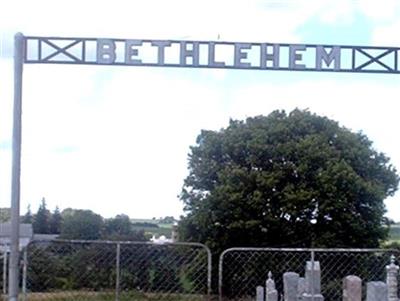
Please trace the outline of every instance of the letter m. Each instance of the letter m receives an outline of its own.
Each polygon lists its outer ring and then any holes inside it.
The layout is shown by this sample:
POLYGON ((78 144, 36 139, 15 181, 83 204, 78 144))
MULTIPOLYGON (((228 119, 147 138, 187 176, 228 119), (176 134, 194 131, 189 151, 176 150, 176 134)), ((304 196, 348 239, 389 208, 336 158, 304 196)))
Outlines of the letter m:
POLYGON ((340 69, 341 55, 341 49, 339 46, 335 46, 331 47, 331 52, 330 50, 329 54, 325 48, 327 46, 316 46, 316 69, 321 71, 322 67, 322 62, 326 62, 325 63, 328 68, 334 61, 334 69, 335 71, 340 69))

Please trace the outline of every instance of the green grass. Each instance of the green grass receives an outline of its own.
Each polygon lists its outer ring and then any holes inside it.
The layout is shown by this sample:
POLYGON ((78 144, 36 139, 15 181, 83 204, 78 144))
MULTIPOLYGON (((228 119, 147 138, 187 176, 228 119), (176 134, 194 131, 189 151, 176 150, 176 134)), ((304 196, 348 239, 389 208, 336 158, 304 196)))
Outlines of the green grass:
POLYGON ((389 237, 383 244, 383 246, 387 246, 391 245, 396 244, 400 245, 400 223, 398 223, 390 226, 389 237))
POLYGON ((171 229, 159 227, 157 228, 149 227, 133 226, 132 229, 138 231, 144 231, 146 235, 151 237, 152 235, 159 236, 164 235, 168 238, 172 237, 171 236, 171 229))
POLYGON ((131 219, 131 221, 133 225, 132 229, 138 231, 144 231, 146 236, 150 237, 151 238, 153 234, 157 237, 158 237, 162 235, 166 236, 167 238, 171 238, 171 236, 173 224, 162 223, 158 220, 156 219, 131 219), (155 227, 149 226, 134 225, 136 224, 134 223, 149 223, 155 225, 155 227))
MULTIPOLYGON (((47 300, 58 301, 115 301, 115 293, 113 292, 69 291, 70 292, 62 291, 64 292, 32 293, 27 294, 27 301, 43 301, 47 300)), ((158 300, 165 301, 203 301, 207 300, 207 296, 201 295, 168 294, 143 293, 132 291, 130 292, 120 292, 118 300, 123 301, 154 301, 158 300)), ((21 295, 19 299, 22 300, 25 298, 21 295)))
POLYGON ((149 223, 157 225, 162 226, 172 227, 172 223, 168 223, 166 224, 161 221, 157 219, 146 219, 136 218, 132 218, 130 219, 132 223, 149 223))
POLYGON ((149 219, 148 219, 132 218, 130 219, 132 223, 145 223, 143 222, 157 224, 157 220, 149 219))
POLYGON ((400 240, 400 224, 395 224, 390 226, 389 239, 392 240, 396 240, 396 241, 400 240))

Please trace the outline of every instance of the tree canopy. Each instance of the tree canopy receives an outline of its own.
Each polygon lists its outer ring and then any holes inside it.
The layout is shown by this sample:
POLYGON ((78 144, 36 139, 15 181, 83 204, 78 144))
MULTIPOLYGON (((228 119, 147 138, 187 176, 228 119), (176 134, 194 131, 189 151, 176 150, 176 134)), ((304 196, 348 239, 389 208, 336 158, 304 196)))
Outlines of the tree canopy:
POLYGON ((21 222, 23 223, 32 224, 34 220, 34 217, 32 213, 30 203, 27 208, 27 211, 23 217, 22 215, 21 222))
POLYGON ((61 233, 60 237, 64 239, 100 240, 138 241, 145 241, 147 240, 143 231, 136 231, 132 228, 132 224, 128 215, 122 214, 118 215, 113 218, 106 219, 90 210, 72 209, 67 207, 62 213, 61 233))
POLYGON ((0 221, 1 223, 8 222, 10 221, 11 215, 11 209, 9 208, 0 208, 0 221))
POLYGON ((33 228, 34 233, 47 234, 51 233, 50 232, 50 222, 51 214, 47 207, 45 198, 42 198, 41 203, 35 216, 33 220, 32 226, 33 228))
POLYGON ((49 222, 49 229, 51 234, 60 234, 61 230, 62 220, 62 216, 58 206, 57 206, 52 214, 51 214, 49 222))
POLYGON ((185 180, 181 195, 186 213, 179 225, 180 239, 204 242, 217 251, 236 246, 349 247, 377 247, 380 241, 387 236, 385 213, 384 199, 394 194, 398 186, 399 178, 388 157, 372 148, 372 142, 361 132, 355 133, 332 120, 301 110, 295 110, 288 114, 284 111, 274 111, 270 115, 248 118, 244 121, 231 120, 228 127, 219 131, 202 130, 189 154, 189 174, 185 180))
POLYGON ((114 216, 114 218, 110 218, 105 221, 105 225, 104 232, 102 239, 110 240, 131 241, 143 241, 147 240, 145 236, 144 231, 137 231, 133 230, 132 225, 133 225, 128 215, 122 214, 114 216))
POLYGON ((72 239, 95 240, 100 239, 104 225, 103 218, 99 215, 90 210, 71 209, 70 208, 63 210, 62 215, 63 221, 61 225, 61 238, 68 239, 72 239))

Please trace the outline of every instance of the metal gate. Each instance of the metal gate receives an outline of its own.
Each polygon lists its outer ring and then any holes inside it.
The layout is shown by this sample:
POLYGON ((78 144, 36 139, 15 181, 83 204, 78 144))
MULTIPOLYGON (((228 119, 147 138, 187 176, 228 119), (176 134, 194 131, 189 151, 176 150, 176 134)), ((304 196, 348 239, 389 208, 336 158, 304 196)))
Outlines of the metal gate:
POLYGON ((27 290, 25 300, 78 300, 178 300, 207 300, 210 293, 211 279, 211 253, 206 246, 196 243, 175 243, 157 244, 145 242, 80 241, 35 241, 28 246, 26 282, 27 290))

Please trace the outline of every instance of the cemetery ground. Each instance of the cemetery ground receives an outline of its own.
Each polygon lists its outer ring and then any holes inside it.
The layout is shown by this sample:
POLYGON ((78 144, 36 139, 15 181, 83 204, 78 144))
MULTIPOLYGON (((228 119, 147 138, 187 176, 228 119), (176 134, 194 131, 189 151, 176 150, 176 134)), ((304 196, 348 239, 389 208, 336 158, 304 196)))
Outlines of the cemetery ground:
MULTIPOLYGON (((87 291, 89 292, 80 291, 70 292, 72 291, 65 292, 61 291, 59 292, 37 293, 29 293, 26 297, 27 300, 32 301, 91 301, 115 301, 116 297, 114 292, 97 292, 87 291)), ((154 301, 158 300, 169 301, 204 301, 206 297, 202 296, 176 294, 172 294, 164 295, 166 294, 148 293, 143 293, 131 291, 129 292, 121 293, 118 298, 119 301, 154 301)), ((19 299, 24 300, 24 296, 22 295, 19 299)))

